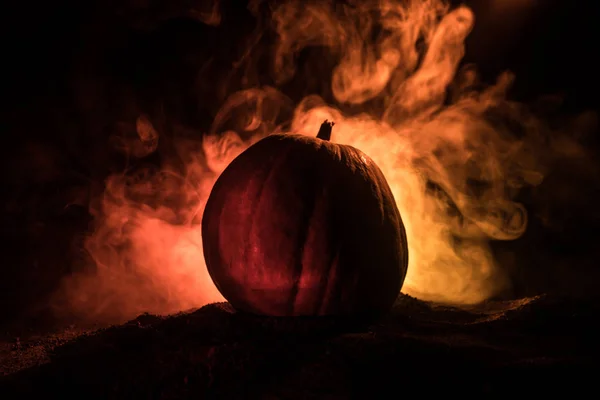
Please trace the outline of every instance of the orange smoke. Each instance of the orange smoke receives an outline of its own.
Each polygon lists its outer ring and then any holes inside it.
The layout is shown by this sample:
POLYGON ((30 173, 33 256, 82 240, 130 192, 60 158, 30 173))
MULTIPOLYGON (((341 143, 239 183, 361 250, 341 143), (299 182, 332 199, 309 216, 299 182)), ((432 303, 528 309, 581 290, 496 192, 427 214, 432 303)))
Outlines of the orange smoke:
MULTIPOLYGON (((458 69, 465 50, 463 44, 473 25, 475 16, 467 6, 451 10, 442 0, 386 1, 361 5, 334 6, 332 2, 289 1, 273 9, 272 24, 278 35, 273 64, 276 83, 285 83, 295 72, 295 57, 305 46, 325 46, 340 60, 328 79, 338 106, 328 104, 316 94, 303 99, 295 109, 290 131, 314 136, 325 118, 336 122, 331 140, 357 147, 371 156, 381 167, 392 188, 405 223, 409 240, 410 264, 403 292, 422 299, 465 304, 481 302, 505 288, 508 283, 489 250, 489 241, 517 239, 527 228, 526 209, 512 200, 522 186, 540 184, 545 170, 538 154, 541 145, 541 125, 520 106, 504 98, 512 78, 506 73, 491 88, 481 85, 473 68, 458 69), (367 103, 362 113, 344 114, 338 107, 345 105, 359 108, 367 103)), ((274 123, 283 95, 274 88, 256 88, 233 94, 217 116, 213 128, 201 143, 181 139, 176 143, 186 172, 183 176, 166 161, 160 171, 143 171, 132 180, 131 174, 110 176, 96 212, 96 230, 87 238, 86 249, 95 264, 94 272, 73 275, 64 284, 72 309, 91 317, 128 318, 142 312, 169 313, 223 300, 207 274, 203 258, 199 224, 206 199, 217 176, 234 157, 258 139, 278 130, 274 123), (241 131, 222 131, 223 121, 235 119, 241 131)), ((137 122, 137 136, 121 146, 136 155, 155 151, 161 135, 143 115, 137 122)))

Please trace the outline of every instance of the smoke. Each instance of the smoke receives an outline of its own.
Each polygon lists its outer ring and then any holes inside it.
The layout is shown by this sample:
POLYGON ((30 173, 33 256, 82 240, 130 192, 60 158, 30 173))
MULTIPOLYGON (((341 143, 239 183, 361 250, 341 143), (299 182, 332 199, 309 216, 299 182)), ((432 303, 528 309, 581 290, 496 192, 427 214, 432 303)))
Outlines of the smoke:
MULTIPOLYGON (((474 66, 459 66, 465 52, 464 41, 476 21, 471 10, 463 6, 452 9, 442 0, 377 1, 344 3, 291 1, 270 4, 270 25, 277 37, 270 63, 274 87, 256 87, 232 94, 219 111, 209 132, 201 140, 175 138, 175 154, 161 162, 161 168, 130 171, 108 177, 103 195, 91 207, 96 222, 84 245, 92 265, 66 279, 61 292, 71 311, 89 318, 126 319, 142 312, 169 313, 223 300, 208 276, 203 258, 199 225, 205 202, 218 175, 232 159, 257 140, 273 132, 286 131, 314 136, 324 119, 336 121, 332 141, 355 146, 370 155, 381 168, 391 186, 407 230, 410 262, 403 292, 425 300, 465 304, 481 302, 507 288, 509 280, 495 262, 490 249, 490 240, 512 240, 521 236, 527 228, 527 210, 514 199, 523 188, 540 185, 560 148, 580 158, 584 150, 572 142, 564 143, 554 137, 549 127, 520 104, 508 100, 507 95, 514 77, 509 73, 502 74, 493 86, 480 83, 474 66), (337 61, 330 75, 317 77, 329 82, 334 103, 315 93, 295 104, 275 87, 288 83, 296 74, 299 54, 310 46, 321 46, 337 61), (292 119, 281 125, 281 117, 287 109, 293 109, 292 119)), ((157 151, 162 135, 143 114, 127 139, 118 141, 119 148, 135 159, 157 151)), ((255 1, 250 5, 258 17, 262 2, 255 1)), ((252 59, 251 49, 244 57, 252 59)))

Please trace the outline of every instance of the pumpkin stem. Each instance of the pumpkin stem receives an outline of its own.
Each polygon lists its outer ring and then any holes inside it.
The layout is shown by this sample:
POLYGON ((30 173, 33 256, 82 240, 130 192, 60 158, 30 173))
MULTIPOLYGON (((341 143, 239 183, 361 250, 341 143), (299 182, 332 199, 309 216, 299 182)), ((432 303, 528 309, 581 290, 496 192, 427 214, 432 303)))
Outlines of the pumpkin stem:
POLYGON ((319 131, 317 135, 317 138, 328 141, 331 139, 332 128, 335 123, 327 120, 325 120, 321 125, 319 131))

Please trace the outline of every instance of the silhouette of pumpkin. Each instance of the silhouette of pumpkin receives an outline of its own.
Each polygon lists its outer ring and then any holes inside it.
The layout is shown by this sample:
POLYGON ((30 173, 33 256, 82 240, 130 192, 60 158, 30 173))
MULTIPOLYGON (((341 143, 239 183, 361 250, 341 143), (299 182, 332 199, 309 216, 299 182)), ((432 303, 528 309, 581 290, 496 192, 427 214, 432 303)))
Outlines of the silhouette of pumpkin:
POLYGON ((391 190, 380 169, 367 155, 354 147, 329 142, 333 124, 325 120, 316 138, 291 134, 273 134, 254 144, 232 161, 216 181, 208 200, 202 220, 202 233, 204 254, 209 274, 222 295, 238 310, 256 314, 274 316, 373 315, 388 311, 399 294, 407 271, 408 253, 405 230, 391 190))

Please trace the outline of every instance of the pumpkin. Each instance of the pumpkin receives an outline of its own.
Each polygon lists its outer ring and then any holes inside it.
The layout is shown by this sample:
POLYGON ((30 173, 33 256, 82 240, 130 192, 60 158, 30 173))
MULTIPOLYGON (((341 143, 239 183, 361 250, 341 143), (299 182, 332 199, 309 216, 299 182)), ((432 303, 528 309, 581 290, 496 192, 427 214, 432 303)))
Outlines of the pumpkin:
POLYGON ((406 274, 408 262, 407 242, 405 229, 391 190, 382 172, 370 157, 354 147, 329 142, 333 123, 325 121, 316 138, 293 134, 272 134, 252 145, 232 161, 218 178, 209 196, 202 219, 202 239, 207 269, 216 287, 235 309, 248 313, 273 316, 375 315, 389 310, 398 296, 406 274))

